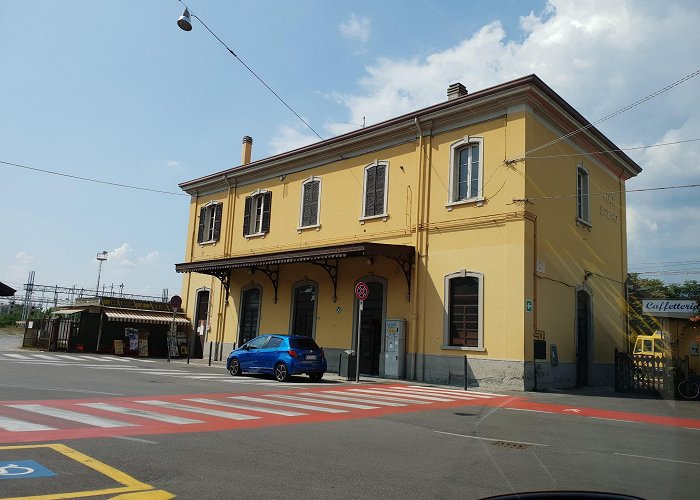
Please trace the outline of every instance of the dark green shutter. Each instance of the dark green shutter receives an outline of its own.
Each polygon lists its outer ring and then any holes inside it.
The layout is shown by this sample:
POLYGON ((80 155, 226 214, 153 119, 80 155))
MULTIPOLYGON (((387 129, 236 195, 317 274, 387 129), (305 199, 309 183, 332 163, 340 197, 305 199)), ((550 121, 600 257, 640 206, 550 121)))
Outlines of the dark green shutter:
POLYGON ((199 222, 197 242, 200 243, 203 241, 204 235, 205 224, 206 214, 206 209, 207 208, 203 207, 200 209, 199 222))
POLYGON ((215 211, 215 218, 214 233, 213 237, 214 241, 218 241, 220 238, 221 228, 222 208, 222 204, 220 203, 214 207, 215 211))
POLYGON ((318 207, 319 191, 320 181, 312 181, 314 182, 309 182, 304 185, 302 213, 302 227, 304 227, 318 224, 318 207))
POLYGON ((245 200, 244 214, 243 229, 243 235, 246 236, 249 234, 250 222, 250 217, 252 201, 252 197, 246 197, 245 200))
POLYGON ((375 197, 376 175, 376 166, 371 166, 366 171, 365 198, 365 210, 364 217, 375 215, 375 197))
POLYGON ((384 205, 385 183, 385 177, 386 166, 382 164, 378 164, 376 168, 375 193, 375 199, 374 206, 375 210, 374 215, 379 215, 385 213, 384 205))
POLYGON ((268 192, 264 193, 264 202, 262 218, 262 223, 261 232, 265 233, 269 232, 270 228, 270 224, 271 204, 272 193, 268 191, 268 192))

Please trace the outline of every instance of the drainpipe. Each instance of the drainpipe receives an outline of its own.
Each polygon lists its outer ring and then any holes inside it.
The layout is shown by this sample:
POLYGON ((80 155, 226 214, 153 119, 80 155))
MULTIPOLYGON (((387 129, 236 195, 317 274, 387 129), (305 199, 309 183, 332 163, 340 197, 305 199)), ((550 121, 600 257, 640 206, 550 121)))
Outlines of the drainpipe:
MULTIPOLYGON (((424 156, 423 149, 424 145, 423 138, 423 132, 421 128, 419 119, 416 115, 415 120, 415 125, 419 135, 418 160, 418 179, 416 213, 416 230, 414 240, 414 247, 418 254, 415 264, 414 292, 412 293, 413 301, 411 308, 411 330, 413 338, 412 369, 411 380, 416 380, 417 370, 418 330, 418 299, 420 287, 419 288, 420 250, 420 228, 422 219, 421 215, 422 211, 423 193, 423 180, 424 156)), ((426 333, 422 332, 423 336, 426 333)))
MULTIPOLYGON (((430 166, 432 163, 432 124, 431 122, 429 133, 427 158, 424 164, 424 183, 425 199, 422 208, 422 223, 424 227, 424 233, 421 239, 421 253, 424 257, 424 282, 426 281, 427 271, 427 267, 429 263, 429 230, 427 225, 430 219, 431 178, 430 171, 430 166)), ((421 380, 425 381, 425 366, 426 334, 426 315, 423 313, 419 320, 421 325, 422 335, 422 360, 421 380)), ((421 304, 420 311, 426 311, 426 295, 424 292, 421 297, 421 304)))

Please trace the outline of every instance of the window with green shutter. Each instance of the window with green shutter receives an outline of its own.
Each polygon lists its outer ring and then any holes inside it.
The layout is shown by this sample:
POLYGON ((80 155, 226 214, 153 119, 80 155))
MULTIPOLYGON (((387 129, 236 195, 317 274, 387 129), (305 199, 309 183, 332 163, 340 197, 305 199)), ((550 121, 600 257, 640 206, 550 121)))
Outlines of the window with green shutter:
POLYGON ((200 208, 197 239, 198 243, 203 244, 217 242, 220 238, 221 229, 222 209, 223 204, 220 202, 211 202, 200 208))
POLYGON ((367 218, 383 216, 387 215, 386 207, 387 199, 388 162, 382 161, 376 161, 372 164, 368 165, 365 169, 364 181, 363 218, 367 218))
POLYGON ((317 227, 319 224, 320 200, 321 180, 316 177, 311 177, 302 183, 300 224, 300 228, 313 227, 317 227))

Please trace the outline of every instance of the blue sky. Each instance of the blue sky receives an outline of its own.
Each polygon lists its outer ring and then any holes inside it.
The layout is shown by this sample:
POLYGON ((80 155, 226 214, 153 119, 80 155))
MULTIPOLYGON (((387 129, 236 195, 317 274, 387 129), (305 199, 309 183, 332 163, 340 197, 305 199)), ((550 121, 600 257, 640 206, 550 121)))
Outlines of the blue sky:
MULTIPOLYGON (((294 2, 191 0, 190 8, 325 138, 353 129, 365 116, 368 124, 442 101, 448 84, 461 80, 471 92, 534 72, 592 122, 700 69, 700 8, 695 1, 422 1, 298 1, 294 2)), ((179 193, 178 183, 239 164, 241 136, 253 136, 253 160, 316 141, 314 136, 195 20, 193 32, 183 33, 174 23, 184 8, 178 1, 0 1, 3 23, 0 33, 0 160, 79 176, 179 193)), ((2 231, 0 250, 0 280, 20 289, 30 270, 36 270, 36 283, 94 287, 97 279, 96 253, 105 249, 111 253, 102 270, 102 284, 124 284, 124 292, 159 295, 164 287, 178 293, 182 283, 173 266, 184 259, 188 197, 126 189, 58 177, 0 164, 2 231)), ((700 192, 697 188, 628 194, 628 228, 630 271, 689 270, 693 273, 659 275, 666 280, 700 279, 700 192)), ((621 148, 700 139, 700 75, 598 126, 621 148)), ((646 170, 628 184, 628 189, 700 183, 700 140, 627 152, 646 170)))

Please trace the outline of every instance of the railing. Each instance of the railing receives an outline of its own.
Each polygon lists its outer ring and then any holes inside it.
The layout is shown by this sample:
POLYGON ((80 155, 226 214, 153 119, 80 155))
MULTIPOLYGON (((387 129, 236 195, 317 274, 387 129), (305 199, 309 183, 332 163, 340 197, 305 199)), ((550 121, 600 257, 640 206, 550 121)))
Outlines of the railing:
POLYGON ((632 355, 622 352, 615 349, 615 392, 633 392, 648 393, 668 398, 672 398, 674 394, 674 377, 672 367, 672 362, 671 358, 643 355, 632 355))

